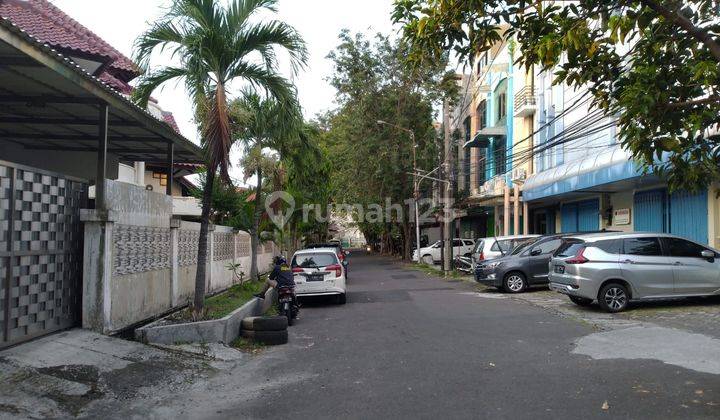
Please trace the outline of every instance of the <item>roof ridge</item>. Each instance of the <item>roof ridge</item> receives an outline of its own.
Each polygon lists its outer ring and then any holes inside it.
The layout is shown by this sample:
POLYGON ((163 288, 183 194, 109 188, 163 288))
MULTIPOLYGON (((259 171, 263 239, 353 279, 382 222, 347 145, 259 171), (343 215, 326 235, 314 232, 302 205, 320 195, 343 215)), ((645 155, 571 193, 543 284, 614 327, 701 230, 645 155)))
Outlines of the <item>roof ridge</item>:
MULTIPOLYGON (((136 75, 142 74, 139 68, 129 57, 124 55, 101 37, 48 0, 0 0, 0 6, 4 3, 28 10, 57 25, 57 29, 61 30, 70 36, 76 37, 88 46, 89 50, 85 51, 81 48, 75 48, 70 45, 64 45, 57 43, 59 47, 74 50, 105 56, 112 59, 110 66, 116 69, 124 71, 128 71, 136 75)), ((49 43, 52 40, 42 40, 49 43)))

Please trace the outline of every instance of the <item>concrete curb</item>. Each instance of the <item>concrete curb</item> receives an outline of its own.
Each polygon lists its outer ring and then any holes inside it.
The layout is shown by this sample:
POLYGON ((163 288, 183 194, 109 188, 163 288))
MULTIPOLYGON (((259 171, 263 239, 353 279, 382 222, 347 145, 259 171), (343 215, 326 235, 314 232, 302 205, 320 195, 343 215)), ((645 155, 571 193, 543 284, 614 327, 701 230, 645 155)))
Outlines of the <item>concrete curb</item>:
POLYGON ((185 323, 163 325, 164 318, 137 329, 134 334, 137 340, 147 344, 173 345, 187 343, 211 343, 220 342, 229 344, 240 336, 240 330, 242 319, 251 316, 257 316, 265 313, 276 299, 276 289, 270 289, 266 294, 265 299, 253 298, 245 304, 224 317, 219 319, 185 323))

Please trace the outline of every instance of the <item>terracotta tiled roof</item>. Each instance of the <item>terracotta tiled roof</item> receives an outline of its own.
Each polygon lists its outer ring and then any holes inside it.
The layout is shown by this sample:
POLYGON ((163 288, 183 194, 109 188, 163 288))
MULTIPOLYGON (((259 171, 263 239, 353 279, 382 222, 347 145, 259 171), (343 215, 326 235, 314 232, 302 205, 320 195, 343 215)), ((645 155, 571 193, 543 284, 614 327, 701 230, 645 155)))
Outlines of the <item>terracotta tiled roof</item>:
POLYGON ((0 16, 5 17, 18 27, 40 41, 68 54, 88 55, 97 57, 97 61, 105 62, 109 64, 98 77, 107 83, 121 91, 125 91, 130 87, 126 84, 140 74, 138 67, 128 58, 114 48, 97 35, 70 17, 61 10, 46 0, 0 0, 0 16))
POLYGON ((162 111, 163 118, 165 122, 173 128, 176 132, 180 133, 180 130, 174 117, 172 113, 167 111, 162 111))

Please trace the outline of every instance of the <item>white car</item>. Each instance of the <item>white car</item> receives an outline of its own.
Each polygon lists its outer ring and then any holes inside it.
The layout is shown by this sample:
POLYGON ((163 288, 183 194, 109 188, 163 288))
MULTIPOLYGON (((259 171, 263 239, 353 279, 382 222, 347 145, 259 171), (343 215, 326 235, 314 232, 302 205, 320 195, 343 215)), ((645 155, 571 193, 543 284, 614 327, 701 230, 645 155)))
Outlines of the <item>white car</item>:
MULTIPOLYGON (((421 261, 427 264, 433 264, 441 261, 441 250, 443 241, 438 241, 427 247, 420 248, 420 257, 421 261)), ((474 247, 474 240, 470 239, 459 239, 457 238, 453 240, 453 256, 470 256, 471 253, 474 247)), ((418 253, 416 249, 413 254, 413 261, 418 261, 418 253)))
POLYGON ((296 296, 336 296, 338 303, 342 304, 346 303, 346 269, 339 259, 335 248, 317 248, 297 251, 290 262, 296 285, 295 290, 296 296))
POLYGON ((471 254, 472 265, 474 269, 477 262, 490 260, 507 255, 515 248, 520 245, 540 235, 513 235, 509 236, 502 236, 482 238, 476 240, 474 249, 471 254))

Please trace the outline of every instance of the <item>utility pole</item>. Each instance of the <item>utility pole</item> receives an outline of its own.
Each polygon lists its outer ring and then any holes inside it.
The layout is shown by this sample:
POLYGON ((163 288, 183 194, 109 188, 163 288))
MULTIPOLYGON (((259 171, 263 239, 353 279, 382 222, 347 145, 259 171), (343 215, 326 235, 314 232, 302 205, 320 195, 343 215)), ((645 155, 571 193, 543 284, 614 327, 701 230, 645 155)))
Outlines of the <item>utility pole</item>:
POLYGON ((451 145, 450 120, 449 116, 450 112, 450 106, 446 98, 443 107, 444 145, 444 166, 443 177, 445 181, 445 185, 443 201, 443 270, 447 275, 451 269, 453 237, 451 228, 452 218, 451 197, 452 193, 451 172, 451 145))
POLYGON ((420 180, 417 176, 418 171, 417 166, 417 146, 414 131, 410 129, 398 126, 398 125, 389 123, 383 120, 377 120, 377 125, 387 125, 403 131, 408 132, 411 138, 412 142, 413 170, 413 201, 415 225, 416 247, 418 258, 418 265, 422 262, 420 258, 420 234, 419 211, 418 205, 419 197, 419 184, 420 180))

